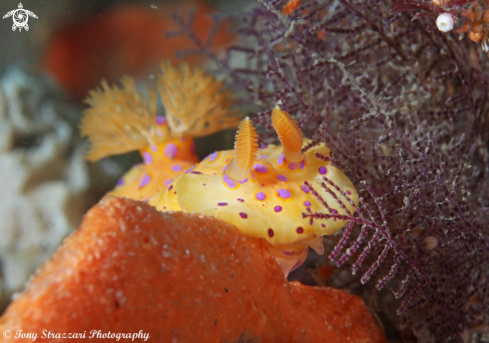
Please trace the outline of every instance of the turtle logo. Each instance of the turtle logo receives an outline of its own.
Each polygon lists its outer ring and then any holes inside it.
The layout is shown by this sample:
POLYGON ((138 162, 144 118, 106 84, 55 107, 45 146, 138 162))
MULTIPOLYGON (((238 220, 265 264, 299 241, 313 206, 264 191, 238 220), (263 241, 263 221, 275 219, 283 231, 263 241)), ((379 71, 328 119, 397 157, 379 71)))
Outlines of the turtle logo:
POLYGON ((27 31, 29 30, 28 21, 28 17, 30 16, 34 18, 38 19, 37 15, 34 13, 30 11, 23 9, 23 7, 22 3, 19 3, 18 8, 7 13, 3 16, 3 20, 4 19, 11 16, 13 17, 13 23, 12 30, 15 31, 17 27, 18 28, 20 33, 23 28, 27 31))

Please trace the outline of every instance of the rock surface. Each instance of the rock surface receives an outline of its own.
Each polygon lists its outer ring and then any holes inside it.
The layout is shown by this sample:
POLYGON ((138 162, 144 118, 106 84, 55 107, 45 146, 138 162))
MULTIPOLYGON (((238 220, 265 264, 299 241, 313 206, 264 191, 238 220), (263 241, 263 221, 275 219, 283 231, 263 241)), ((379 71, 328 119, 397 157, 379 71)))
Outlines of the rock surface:
POLYGON ((9 66, 0 76, 0 237, 0 313, 4 308, 13 293, 21 290, 29 276, 52 254, 63 238, 77 228, 87 207, 87 191, 90 185, 89 171, 83 159, 84 150, 75 134, 79 109, 65 100, 59 90, 45 78, 18 66, 9 66))
MULTIPOLYGON (((49 341, 42 338, 43 332, 60 333, 85 333, 88 339, 91 330, 99 330, 103 333, 137 333, 141 331, 149 335, 149 341, 162 342, 386 342, 384 335, 359 297, 335 289, 311 287, 288 282, 272 256, 259 240, 244 237, 230 225, 212 217, 179 213, 160 213, 144 203, 112 197, 107 197, 87 213, 79 230, 69 237, 50 260, 39 271, 0 319, 0 331, 10 330, 14 336, 18 330, 38 334, 37 342, 49 341)), ((11 341, 0 336, 0 342, 11 341)), ((86 341, 82 338, 70 341, 86 341)))

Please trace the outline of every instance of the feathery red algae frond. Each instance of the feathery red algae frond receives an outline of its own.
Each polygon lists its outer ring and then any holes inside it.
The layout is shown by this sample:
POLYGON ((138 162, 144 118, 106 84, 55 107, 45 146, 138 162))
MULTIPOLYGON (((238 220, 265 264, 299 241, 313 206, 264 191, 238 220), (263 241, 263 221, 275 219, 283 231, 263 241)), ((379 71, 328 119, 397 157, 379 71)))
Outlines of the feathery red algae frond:
POLYGON ((256 131, 248 117, 246 117, 239 125, 238 131, 236 135, 236 139, 234 148, 235 152, 235 162, 238 167, 244 170, 251 168, 257 156, 258 146, 257 142, 258 138, 256 131))
POLYGON ((136 90, 135 82, 132 78, 126 77, 121 80, 121 88, 115 85, 111 87, 106 81, 102 81, 101 88, 91 91, 86 101, 90 108, 85 111, 81 126, 82 136, 88 136, 92 146, 85 159, 93 161, 116 154, 121 154, 144 148, 150 145, 154 145, 168 138, 170 132, 163 132, 156 126, 156 114, 155 91, 149 91, 149 99, 136 90))
POLYGON ((303 139, 302 132, 298 125, 291 117, 288 113, 284 111, 277 105, 272 112, 272 124, 276 131, 283 146, 284 154, 286 158, 293 162, 297 162, 303 158, 293 158, 294 155, 300 154, 302 149, 303 139))
POLYGON ((198 137, 210 134, 228 128, 235 128, 239 122, 236 110, 231 112, 230 108, 236 102, 231 96, 230 92, 223 89, 223 81, 218 81, 212 76, 205 73, 201 68, 191 68, 186 62, 175 69, 168 60, 161 64, 161 72, 158 76, 158 88, 166 110, 167 119, 173 134, 179 136, 198 137))

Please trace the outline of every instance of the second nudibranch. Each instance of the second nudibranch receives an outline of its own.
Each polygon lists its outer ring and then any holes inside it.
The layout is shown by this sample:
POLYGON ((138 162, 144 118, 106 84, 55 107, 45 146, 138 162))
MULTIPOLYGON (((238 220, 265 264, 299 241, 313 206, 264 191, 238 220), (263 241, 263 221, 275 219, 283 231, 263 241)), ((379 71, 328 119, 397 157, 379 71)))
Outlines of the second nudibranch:
POLYGON ((223 129, 236 127, 239 121, 237 113, 229 108, 235 103, 228 91, 223 90, 223 83, 198 68, 191 69, 187 64, 183 64, 178 68, 174 68, 167 62, 161 64, 161 71, 158 75, 157 84, 158 91, 166 111, 166 117, 157 115, 156 92, 150 89, 148 97, 137 91, 134 80, 126 77, 122 81, 122 87, 110 86, 103 80, 102 88, 90 92, 87 102, 90 106, 85 112, 81 127, 83 135, 89 137, 92 147, 86 158, 93 161, 109 156, 139 150, 144 162, 136 165, 121 178, 114 189, 109 194, 141 201, 145 201, 165 187, 174 179, 198 162, 193 138, 213 133, 223 129))
POLYGON ((249 118, 245 118, 239 125, 234 150, 214 152, 195 167, 173 181, 148 202, 161 211, 179 210, 187 212, 199 212, 217 217, 236 226, 244 235, 263 239, 282 268, 286 276, 304 262, 307 257, 309 246, 319 254, 325 253, 321 236, 333 234, 345 225, 347 221, 331 219, 311 222, 302 215, 308 211, 320 212, 325 210, 324 200, 330 213, 343 215, 352 214, 358 198, 354 185, 340 170, 316 155, 330 156, 330 151, 324 144, 320 144, 302 153, 301 149, 311 141, 302 138, 301 130, 289 114, 277 107, 272 112, 272 122, 282 144, 281 146, 270 145, 265 148, 259 148, 257 142, 257 134, 249 118), (320 186, 325 176, 334 184, 333 195, 320 186), (318 193, 319 197, 313 195, 310 186, 318 193))

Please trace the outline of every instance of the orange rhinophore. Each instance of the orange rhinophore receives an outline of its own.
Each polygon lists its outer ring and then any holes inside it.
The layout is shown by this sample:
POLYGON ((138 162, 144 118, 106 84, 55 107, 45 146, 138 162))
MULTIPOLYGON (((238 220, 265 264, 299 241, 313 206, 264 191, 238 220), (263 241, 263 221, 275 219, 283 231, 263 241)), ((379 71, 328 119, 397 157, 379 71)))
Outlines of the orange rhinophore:
POLYGON ((250 171, 257 156, 258 146, 257 142, 258 138, 256 131, 248 117, 246 117, 240 124, 238 130, 234 147, 234 155, 230 162, 226 165, 226 174, 231 178, 238 180, 244 179, 250 177, 250 171))
POLYGON ((305 158, 301 152, 303 141, 302 131, 300 129, 297 123, 292 119, 288 113, 280 109, 277 105, 273 110, 272 115, 272 122, 274 127, 283 146, 283 154, 286 159, 292 162, 299 162, 305 158))

